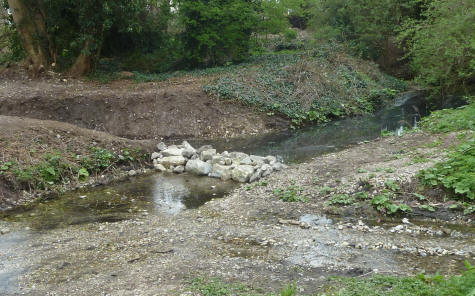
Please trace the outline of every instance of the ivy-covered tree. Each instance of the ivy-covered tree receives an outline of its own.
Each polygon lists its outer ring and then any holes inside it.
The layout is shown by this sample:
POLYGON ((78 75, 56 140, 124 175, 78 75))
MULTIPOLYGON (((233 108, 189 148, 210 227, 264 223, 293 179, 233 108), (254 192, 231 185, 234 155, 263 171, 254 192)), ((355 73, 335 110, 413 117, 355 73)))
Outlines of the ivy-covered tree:
POLYGON ((86 0, 80 1, 58 0, 7 0, 11 12, 31 69, 36 74, 54 65, 63 69, 67 69, 72 76, 80 76, 90 72, 101 51, 105 32, 111 28, 114 24, 119 23, 123 26, 122 30, 135 31, 139 30, 138 14, 153 1, 149 0, 86 0))

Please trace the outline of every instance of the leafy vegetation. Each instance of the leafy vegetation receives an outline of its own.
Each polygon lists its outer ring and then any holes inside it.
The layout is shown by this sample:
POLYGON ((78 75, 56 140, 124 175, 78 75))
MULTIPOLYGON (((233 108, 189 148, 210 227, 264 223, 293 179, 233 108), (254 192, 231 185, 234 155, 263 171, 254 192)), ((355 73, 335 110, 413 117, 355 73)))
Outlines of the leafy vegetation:
MULTIPOLYGON (((314 296, 410 296, 466 296, 475 294, 475 288, 473 284, 475 281, 475 268, 466 261, 466 270, 461 272, 461 274, 448 277, 437 275, 432 276, 421 274, 411 277, 403 277, 376 275, 367 278, 353 277, 331 277, 328 283, 323 287, 323 291, 317 292, 314 296)), ((196 278, 191 281, 189 286, 192 291, 197 292, 204 296, 229 296, 233 295, 240 296, 261 296, 265 295, 270 296, 293 296, 297 295, 297 287, 295 283, 289 284, 281 289, 279 293, 267 293, 258 289, 254 289, 242 283, 226 283, 219 279, 214 279, 196 278)))
POLYGON ((472 140, 460 146, 459 146, 457 150, 449 154, 447 161, 438 163, 434 167, 424 170, 419 173, 419 177, 424 185, 434 186, 441 185, 450 192, 454 193, 454 196, 458 198, 467 198, 473 201, 475 200, 475 139, 472 140))
POLYGON ((475 130, 475 98, 469 98, 473 103, 454 109, 447 109, 441 110, 434 112, 429 116, 422 119, 421 123, 421 127, 425 130, 429 131, 433 133, 443 133, 456 131, 469 130, 475 130))
POLYGON ((473 295, 475 291, 473 283, 475 282, 475 269, 467 262, 467 270, 458 276, 453 276, 446 278, 440 275, 430 276, 422 274, 412 277, 399 277, 375 275, 369 278, 334 278, 327 287, 325 293, 321 295, 334 296, 400 296, 404 295, 419 296, 424 296, 428 295, 435 296, 462 296, 473 295))
POLYGON ((112 167, 133 162, 138 158, 143 158, 142 154, 139 150, 131 152, 127 150, 123 150, 121 156, 108 150, 97 147, 91 147, 91 152, 88 156, 71 159, 57 152, 44 155, 42 160, 35 164, 30 166, 23 166, 13 161, 0 162, 0 176, 12 176, 19 187, 25 189, 45 189, 52 188, 57 185, 61 185, 68 184, 75 181, 84 181, 88 179, 90 175, 104 172, 112 167))
POLYGON ((462 135, 460 144, 449 152, 445 161, 437 163, 434 167, 420 171, 418 175, 422 183, 428 186, 440 186, 448 191, 452 197, 463 201, 467 200, 470 206, 475 200, 475 139, 473 132, 475 125, 475 104, 472 97, 472 102, 468 105, 456 109, 448 110, 442 110, 434 112, 423 121, 422 127, 431 132, 436 133, 460 131, 462 135))
POLYGON ((330 119, 371 112, 384 102, 391 99, 400 91, 405 90, 405 84, 380 72, 370 63, 360 62, 346 54, 343 49, 336 44, 329 44, 304 53, 284 54, 273 54, 256 57, 249 63, 236 67, 231 71, 223 74, 213 82, 203 87, 206 92, 223 100, 235 100, 250 106, 255 106, 264 111, 279 113, 291 119, 294 125, 299 125, 305 122, 326 122, 330 119))
POLYGON ((371 201, 371 204, 379 211, 386 214, 391 215, 395 214, 399 212, 408 212, 412 211, 412 208, 407 205, 403 203, 396 204, 392 202, 395 196, 392 192, 386 190, 381 193, 374 196, 371 201))
POLYGON ((303 188, 297 185, 293 184, 281 189, 276 189, 273 191, 274 195, 278 197, 282 200, 286 202, 305 202, 309 199, 304 195, 303 194, 303 188))
POLYGON ((417 19, 409 18, 403 23, 399 39, 403 41, 408 51, 407 57, 410 58, 410 64, 419 81, 444 93, 456 90, 471 92, 475 75, 475 6, 472 0, 461 0, 456 2, 448 0, 427 1, 427 7, 417 19))
POLYGON ((332 205, 336 205, 334 204, 341 205, 349 205, 354 204, 356 200, 352 197, 346 194, 336 194, 332 196, 328 202, 327 200, 327 204, 332 205))

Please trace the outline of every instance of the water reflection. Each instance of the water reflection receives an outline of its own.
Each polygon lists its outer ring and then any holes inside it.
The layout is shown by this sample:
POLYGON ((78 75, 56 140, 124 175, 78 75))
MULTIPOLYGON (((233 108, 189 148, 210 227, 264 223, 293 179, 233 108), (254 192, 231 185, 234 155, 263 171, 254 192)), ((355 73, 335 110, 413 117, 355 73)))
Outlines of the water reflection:
POLYGON ((176 214, 187 208, 196 208, 213 198, 221 197, 238 185, 232 181, 226 182, 216 179, 185 174, 181 175, 163 174, 155 174, 151 175, 136 177, 109 185, 85 190, 80 190, 67 193, 49 200, 38 202, 29 209, 24 209, 9 215, 6 219, 10 221, 26 221, 31 228, 41 230, 70 225, 97 222, 110 222, 133 218, 144 211, 159 213, 176 214))
POLYGON ((153 188, 153 195, 154 203, 156 210, 164 212, 170 214, 176 214, 185 208, 184 200, 190 195, 190 190, 186 186, 184 178, 173 178, 161 176, 157 176, 154 181, 153 188))

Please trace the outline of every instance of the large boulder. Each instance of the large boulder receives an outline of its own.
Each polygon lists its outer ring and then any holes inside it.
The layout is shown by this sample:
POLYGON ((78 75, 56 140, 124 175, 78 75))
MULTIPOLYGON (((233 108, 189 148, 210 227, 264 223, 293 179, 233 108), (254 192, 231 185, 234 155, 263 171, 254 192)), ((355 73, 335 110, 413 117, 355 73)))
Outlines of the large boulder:
POLYGON ((261 173, 261 177, 265 177, 271 174, 273 170, 273 167, 272 166, 268 164, 263 164, 265 165, 262 165, 260 169, 261 173))
POLYGON ((180 165, 178 166, 173 169, 173 173, 175 173, 179 174, 183 173, 185 169, 184 166, 180 165))
POLYGON ((249 180, 250 183, 254 182, 255 181, 256 181, 261 178, 262 174, 262 170, 260 169, 259 169, 255 171, 251 176, 249 180))
POLYGON ((254 167, 250 165, 240 165, 233 169, 232 174, 232 179, 238 182, 245 183, 243 182, 248 182, 251 176, 253 175, 254 171, 254 167))
POLYGON ((260 156, 250 155, 249 159, 250 158, 252 162, 252 165, 259 166, 263 165, 265 162, 265 158, 260 156))
POLYGON ((211 164, 205 162, 200 160, 201 159, 192 159, 187 162, 185 167, 185 171, 198 175, 208 175, 211 171, 212 167, 211 164))
POLYGON ((213 156, 217 155, 216 154, 216 149, 208 149, 201 152, 201 160, 203 161, 212 160, 213 156))
POLYGON ((183 148, 179 148, 175 145, 171 145, 173 146, 170 146, 166 149, 161 152, 164 157, 171 156, 183 156, 183 148))
POLYGON ((274 156, 270 156, 270 155, 266 157, 265 158, 265 163, 273 165, 271 164, 274 164, 277 160, 278 159, 274 156))
POLYGON ((169 168, 172 166, 176 166, 185 165, 186 161, 186 159, 182 156, 169 156, 158 159, 157 158, 157 162, 163 165, 164 167, 169 168))
POLYGON ((225 163, 224 158, 220 155, 216 155, 212 157, 211 162, 212 164, 216 164, 225 165, 225 163))
POLYGON ((155 169, 161 172, 167 171, 166 170, 166 169, 162 164, 158 163, 157 159, 155 159, 154 161, 153 159, 153 164, 155 169))
POLYGON ((287 168, 287 166, 282 163, 278 162, 276 162, 272 164, 272 168, 277 171, 280 171, 287 168))
POLYGON ((232 169, 231 167, 219 164, 213 164, 212 167, 212 169, 208 177, 219 178, 223 180, 228 180, 232 178, 232 172, 231 174, 232 169))
POLYGON ((212 149, 214 148, 210 145, 205 145, 201 146, 201 147, 197 149, 197 153, 200 154, 202 154, 200 153, 206 150, 212 149))
POLYGON ((240 160, 239 163, 239 164, 244 165, 251 165, 252 163, 252 161, 250 157, 245 157, 245 158, 240 160))
POLYGON ((181 146, 183 147, 182 155, 187 158, 190 158, 197 153, 195 148, 190 145, 187 141, 183 141, 181 146))

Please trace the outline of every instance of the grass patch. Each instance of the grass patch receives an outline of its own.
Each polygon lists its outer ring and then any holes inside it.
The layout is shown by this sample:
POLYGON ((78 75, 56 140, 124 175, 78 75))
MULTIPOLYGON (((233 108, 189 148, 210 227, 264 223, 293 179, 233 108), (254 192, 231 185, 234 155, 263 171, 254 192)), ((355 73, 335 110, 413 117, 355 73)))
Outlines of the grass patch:
POLYGON ((466 98, 472 103, 455 109, 446 109, 433 112, 431 115, 425 118, 421 121, 421 125, 423 129, 429 131, 433 133, 444 133, 456 131, 469 130, 475 130, 475 96, 470 98, 466 98))
POLYGON ((377 275, 367 279, 355 278, 333 278, 326 290, 324 294, 316 294, 321 296, 325 295, 330 296, 466 296, 475 295, 475 269, 467 263, 467 271, 463 272, 462 275, 445 278, 439 275, 433 276, 427 276, 422 274, 414 277, 403 277, 381 276, 377 275))
POLYGON ((36 189, 45 190, 59 185, 63 185, 79 181, 85 181, 93 174, 99 174, 117 166, 130 163, 147 156, 139 150, 130 151, 125 149, 118 154, 103 148, 95 147, 91 147, 89 153, 84 156, 77 155, 76 157, 66 155, 59 152, 49 153, 43 155, 42 159, 35 164, 25 165, 21 165, 14 161, 8 161, 0 162, 0 176, 12 180, 16 187, 29 190, 36 189))

